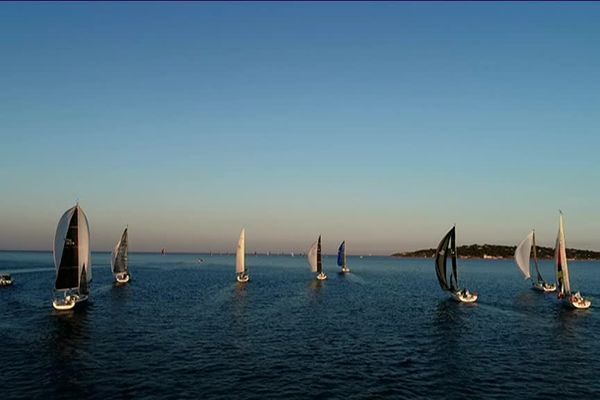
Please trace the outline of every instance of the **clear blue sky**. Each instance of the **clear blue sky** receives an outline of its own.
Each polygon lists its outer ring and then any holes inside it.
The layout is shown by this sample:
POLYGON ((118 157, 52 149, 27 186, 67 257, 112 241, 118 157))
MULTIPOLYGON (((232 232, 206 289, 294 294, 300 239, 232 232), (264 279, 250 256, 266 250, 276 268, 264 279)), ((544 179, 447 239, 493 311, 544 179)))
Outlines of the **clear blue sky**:
POLYGON ((117 241, 124 224, 129 224, 133 250, 234 250, 241 227, 246 227, 247 250, 306 250, 320 232, 329 253, 345 238, 350 253, 388 254, 393 251, 436 246, 443 234, 456 222, 459 243, 517 243, 534 227, 541 245, 554 244, 560 207, 565 213, 568 246, 600 249, 600 50, 600 3, 307 3, 128 3, 66 3, 0 4, 0 249, 50 249, 58 217, 78 199, 89 216, 94 250, 107 250, 117 241))

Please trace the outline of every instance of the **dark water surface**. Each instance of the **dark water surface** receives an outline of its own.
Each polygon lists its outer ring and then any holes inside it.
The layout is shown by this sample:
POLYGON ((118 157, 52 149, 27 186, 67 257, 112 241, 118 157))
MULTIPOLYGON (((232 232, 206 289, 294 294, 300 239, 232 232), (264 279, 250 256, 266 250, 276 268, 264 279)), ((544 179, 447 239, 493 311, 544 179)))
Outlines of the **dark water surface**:
MULTIPOLYGON (((0 288, 0 375, 2 382, 1 399, 211 398, 345 398, 356 399, 387 398, 540 398, 568 397, 600 398, 600 315, 596 307, 600 307, 600 263, 571 263, 572 285, 595 302, 589 311, 573 311, 562 308, 554 296, 531 291, 511 261, 461 261, 461 280, 472 290, 481 293, 478 305, 451 303, 438 287, 432 260, 410 260, 379 257, 349 258, 350 276, 338 276, 334 256, 323 259, 329 279, 321 284, 314 280, 304 257, 247 256, 252 281, 244 287, 235 282, 233 256, 164 255, 130 254, 130 267, 134 279, 128 286, 114 287, 106 253, 93 254, 94 276, 89 305, 72 312, 56 313, 51 306, 54 272, 51 253, 0 252, 0 270, 13 273, 14 287, 0 288)), ((547 278, 552 278, 553 264, 545 261, 541 267, 547 278)))

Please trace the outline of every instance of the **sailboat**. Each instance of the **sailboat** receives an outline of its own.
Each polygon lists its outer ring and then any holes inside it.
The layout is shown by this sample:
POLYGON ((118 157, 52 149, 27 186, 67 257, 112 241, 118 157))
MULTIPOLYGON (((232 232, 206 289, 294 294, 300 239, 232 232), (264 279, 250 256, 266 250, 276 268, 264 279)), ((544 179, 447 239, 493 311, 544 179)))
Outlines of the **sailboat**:
POLYGON ((87 301, 89 294, 89 283, 92 277, 91 264, 91 251, 89 241, 89 228, 87 218, 81 206, 77 204, 65 212, 60 219, 55 233, 53 254, 56 269, 55 290, 54 298, 52 303, 54 308, 58 310, 68 310, 73 308, 76 303, 87 301))
POLYGON ((453 299, 460 302, 469 303, 475 302, 478 298, 477 293, 470 293, 466 288, 460 289, 458 285, 458 278, 457 257, 455 231, 455 226, 441 239, 435 254, 435 264, 437 277, 440 285, 443 290, 449 292, 453 299), (452 267, 449 278, 447 271, 447 264, 448 254, 451 258, 452 267))
POLYGON ((319 236, 317 241, 313 243, 308 251, 308 256, 307 254, 308 261, 311 267, 312 272, 317 274, 316 278, 319 280, 324 280, 328 277, 324 274, 322 265, 321 244, 321 236, 319 236))
POLYGON ((128 228, 126 227, 122 234, 121 239, 117 243, 112 253, 111 264, 112 273, 115 277, 117 283, 121 284, 128 283, 131 277, 128 267, 128 228))
POLYGON ((0 277, 0 286, 7 286, 12 285, 13 281, 11 275, 9 274, 1 274, 0 277))
POLYGON ((556 284, 548 283, 544 281, 540 272, 537 260, 537 255, 535 237, 535 232, 533 229, 516 248, 514 257, 517 265, 523 274, 525 278, 532 280, 532 287, 533 289, 544 292, 552 292, 556 290, 556 284), (533 283, 530 270, 530 257, 533 248, 533 258, 537 277, 537 281, 533 283))
POLYGON ((237 247, 236 256, 236 265, 237 281, 241 283, 245 283, 249 281, 249 277, 247 269, 245 263, 245 229, 242 229, 239 239, 237 247))
POLYGON ((563 217, 562 212, 560 212, 559 219, 559 228, 556 243, 555 254, 556 274, 558 285, 558 298, 561 299, 569 306, 576 309, 588 309, 591 305, 591 300, 583 298, 580 292, 572 293, 570 285, 570 279, 566 251, 566 245, 564 232, 563 217))
POLYGON ((338 252, 337 264, 342 267, 341 270, 342 273, 348 273, 351 271, 350 270, 347 266, 346 254, 345 247, 345 241, 343 241, 339 247, 338 252))

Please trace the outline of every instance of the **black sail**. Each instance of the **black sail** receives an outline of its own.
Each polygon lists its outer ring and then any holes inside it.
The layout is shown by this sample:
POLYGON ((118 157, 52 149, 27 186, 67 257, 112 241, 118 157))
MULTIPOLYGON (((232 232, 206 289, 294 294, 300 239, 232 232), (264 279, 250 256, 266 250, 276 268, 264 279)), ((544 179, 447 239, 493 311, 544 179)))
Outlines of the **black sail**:
POLYGON ((456 269, 456 256, 454 239, 455 237, 455 228, 453 227, 442 239, 439 244, 435 254, 436 274, 441 288, 446 291, 454 291, 454 286, 452 282, 452 276, 448 280, 447 265, 447 259, 450 252, 452 259, 453 272, 455 273, 456 269))
POLYGON ((321 245, 321 237, 320 235, 318 239, 317 250, 317 273, 322 273, 322 264, 321 245))
POLYGON ((79 289, 79 293, 82 295, 88 295, 89 293, 89 287, 87 279, 86 270, 87 266, 84 264, 82 269, 80 282, 79 289))
POLYGON ((114 273, 119 273, 128 272, 128 237, 127 228, 125 228, 118 246, 115 256, 113 270, 114 273))
POLYGON ((65 239, 62 255, 58 269, 55 284, 56 290, 76 288, 79 286, 79 272, 78 225, 78 208, 75 208, 74 212, 71 218, 65 239))

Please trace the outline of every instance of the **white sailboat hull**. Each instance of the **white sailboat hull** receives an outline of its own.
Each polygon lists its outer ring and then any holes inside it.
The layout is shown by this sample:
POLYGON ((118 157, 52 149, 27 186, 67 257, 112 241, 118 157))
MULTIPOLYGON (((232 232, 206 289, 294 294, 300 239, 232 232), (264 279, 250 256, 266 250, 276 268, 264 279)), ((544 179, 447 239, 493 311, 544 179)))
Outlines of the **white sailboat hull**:
POLYGON ((128 283, 130 280, 130 275, 127 273, 119 273, 121 274, 116 274, 115 277, 117 283, 122 284, 128 283))
POLYGON ((327 275, 326 275, 322 272, 320 273, 316 276, 317 281, 318 280, 325 280, 327 279, 327 275))
POLYGON ((536 282, 532 283, 532 289, 538 291, 544 292, 545 293, 552 292, 556 291, 557 287, 556 284, 552 284, 544 282, 536 282))
POLYGON ((466 292, 465 294, 462 290, 457 292, 450 293, 452 297, 455 301, 465 303, 472 303, 476 302, 478 298, 478 294, 474 293, 466 292))
POLYGON ((74 308, 77 303, 84 302, 88 300, 88 296, 84 295, 72 294, 74 295, 69 295, 63 298, 55 298, 52 303, 54 309, 61 311, 70 310, 74 308))
POLYGON ((564 303, 571 308, 576 309, 587 309, 591 307, 591 300, 584 298, 578 293, 577 294, 566 297, 563 300, 564 303))
POLYGON ((236 278, 238 283, 245 283, 249 281, 249 275, 238 275, 236 278))
POLYGON ((342 273, 350 273, 350 269, 347 267, 343 267, 341 270, 342 273))
POLYGON ((4 277, 0 277, 0 286, 7 286, 12 285, 13 281, 11 277, 9 276, 2 276, 4 277))

